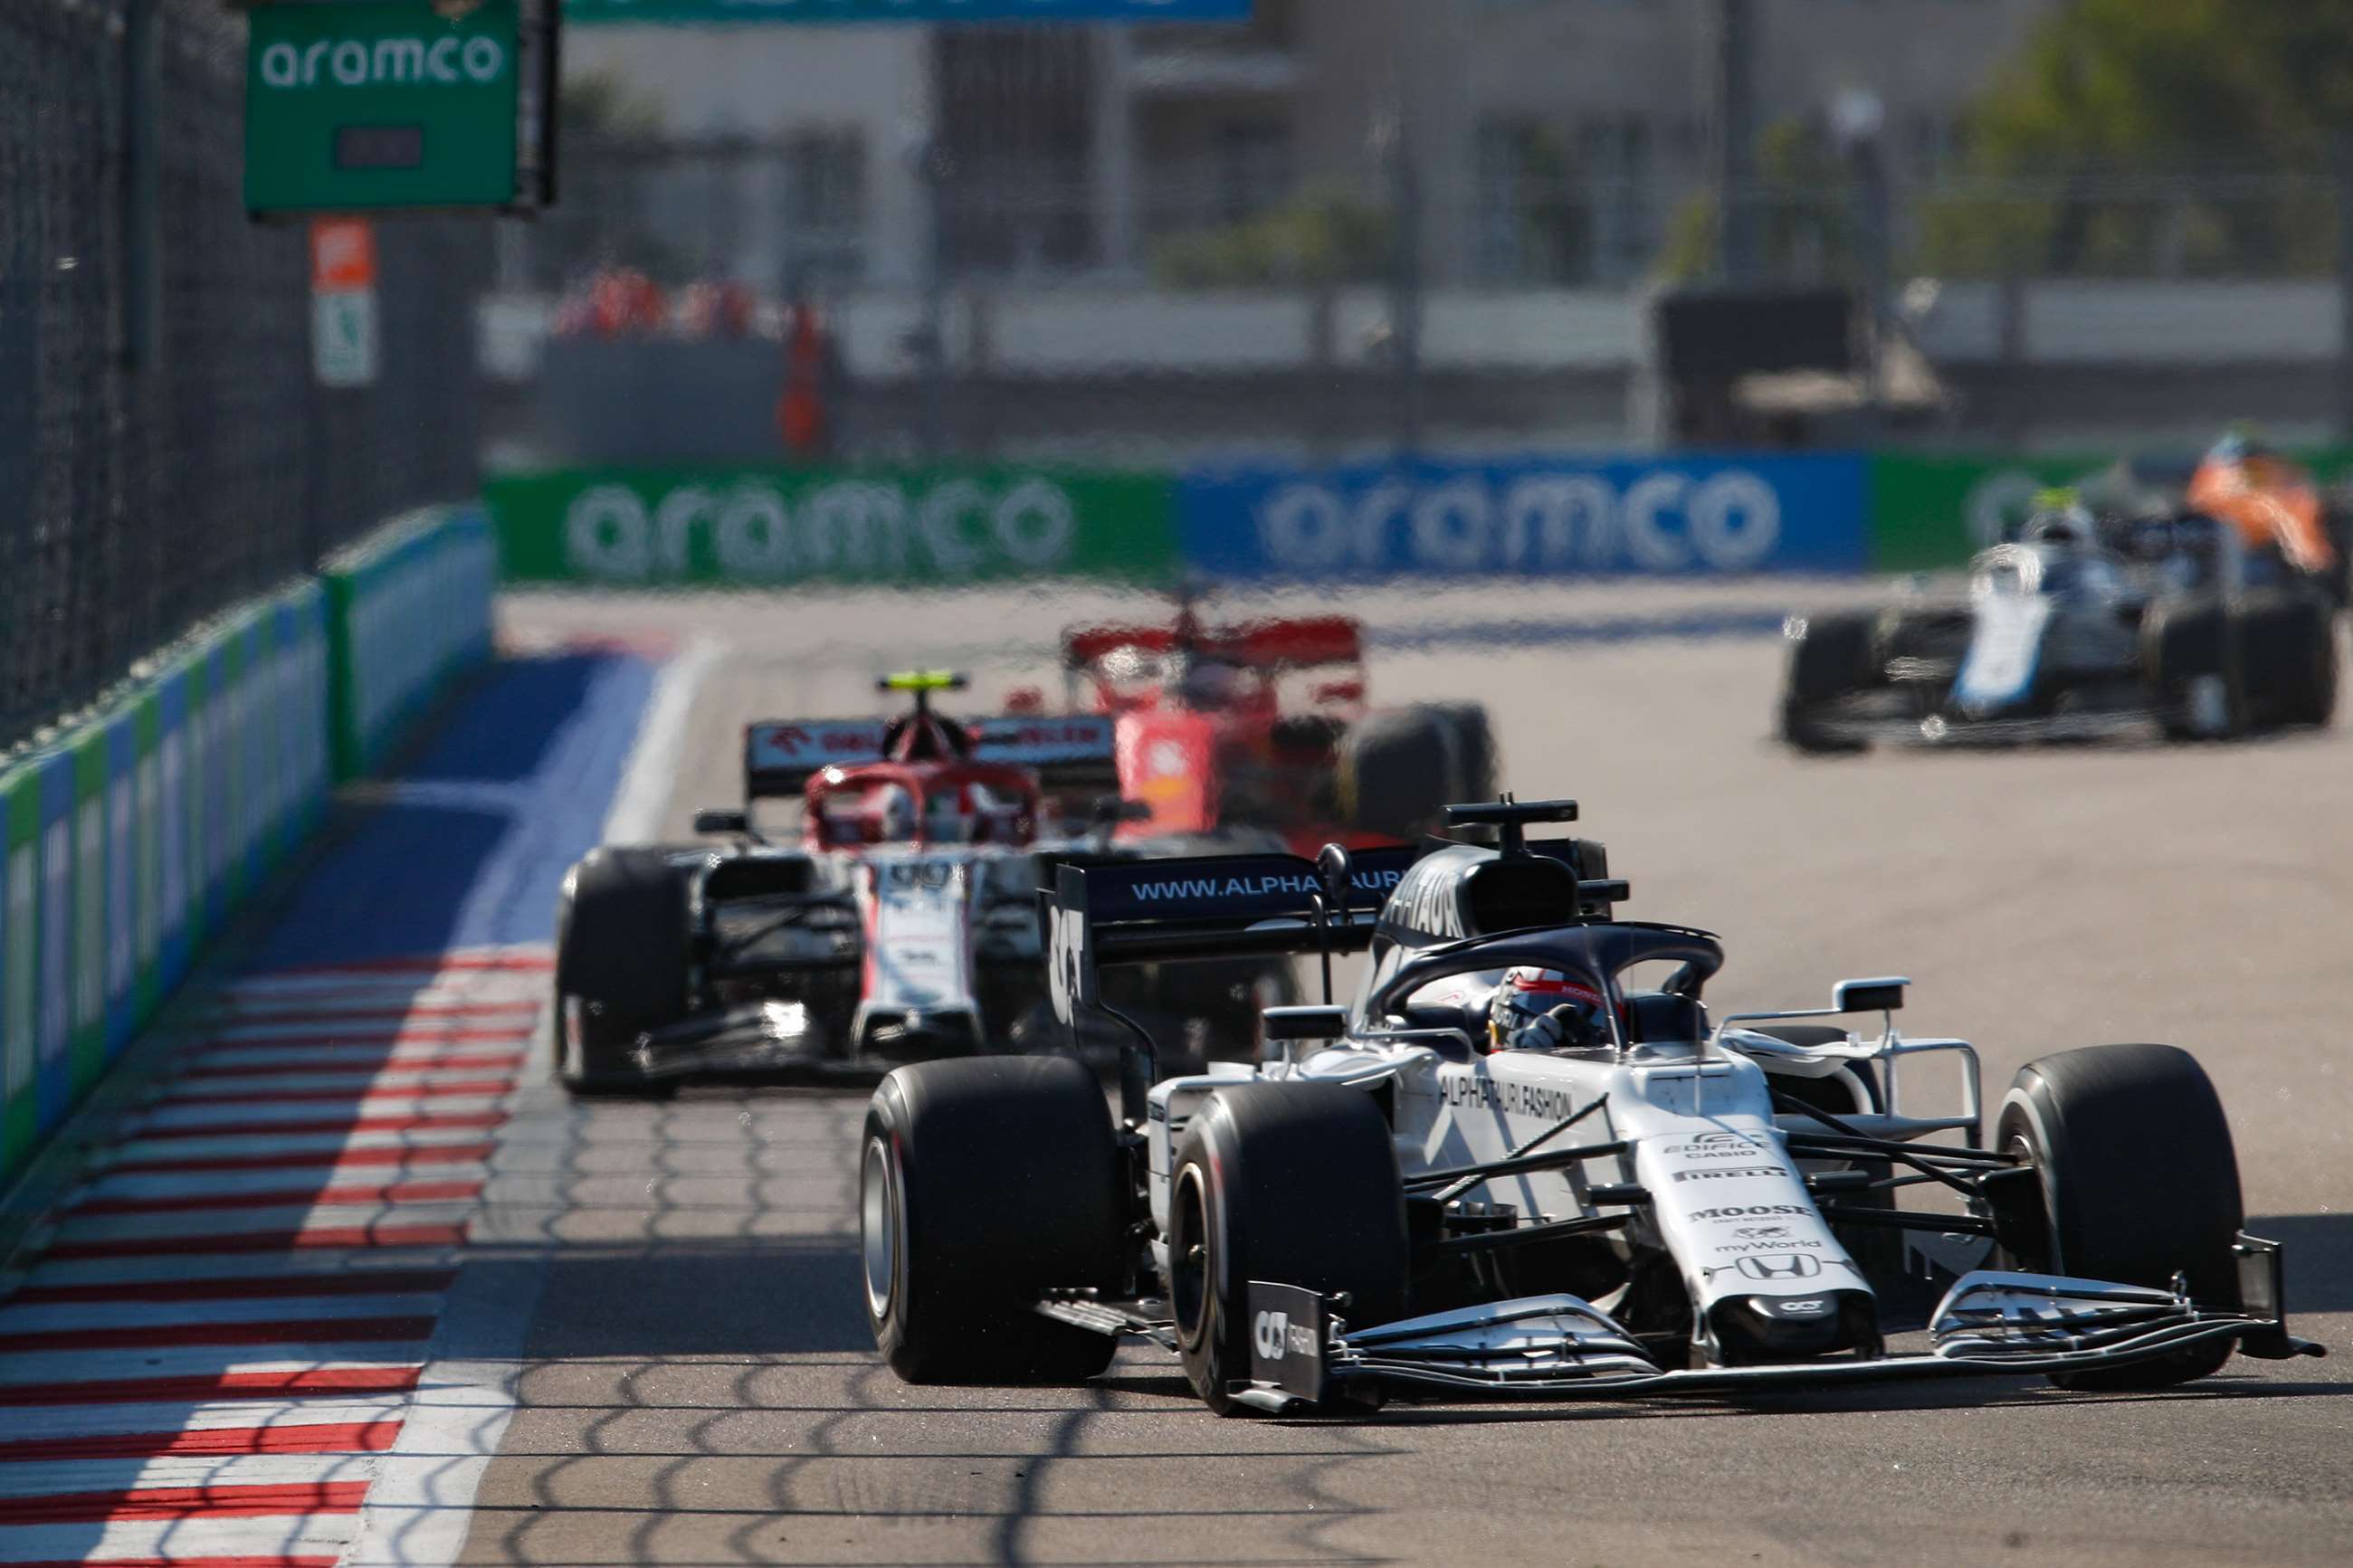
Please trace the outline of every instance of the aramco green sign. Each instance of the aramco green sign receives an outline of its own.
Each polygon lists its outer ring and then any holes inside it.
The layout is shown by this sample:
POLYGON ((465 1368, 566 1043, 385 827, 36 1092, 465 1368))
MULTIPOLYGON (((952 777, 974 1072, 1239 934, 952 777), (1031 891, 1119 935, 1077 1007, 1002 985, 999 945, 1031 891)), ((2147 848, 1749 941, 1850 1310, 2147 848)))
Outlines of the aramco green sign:
POLYGON ((543 0, 483 0, 470 5, 422 0, 283 0, 249 12, 247 98, 246 205, 255 215, 396 208, 533 207, 543 201, 551 142, 536 132, 553 99, 541 77, 543 0))

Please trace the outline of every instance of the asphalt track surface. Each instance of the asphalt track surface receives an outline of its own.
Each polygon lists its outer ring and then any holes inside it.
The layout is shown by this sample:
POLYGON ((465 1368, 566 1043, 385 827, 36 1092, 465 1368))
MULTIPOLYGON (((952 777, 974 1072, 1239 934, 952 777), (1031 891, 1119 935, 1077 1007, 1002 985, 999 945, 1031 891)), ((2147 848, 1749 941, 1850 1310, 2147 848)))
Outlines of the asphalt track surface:
MULTIPOLYGON (((2252 1228, 2287 1244, 2295 1326, 2340 1352, 2328 1362, 2233 1363, 2223 1376, 2164 1396, 2073 1396, 2028 1379, 1535 1407, 1398 1406, 1366 1423, 1216 1419, 1196 1404, 1163 1353, 1137 1348, 1085 1388, 950 1390, 902 1386, 873 1357, 855 1279, 854 1152, 863 1094, 699 1088, 670 1105, 570 1108, 544 1083, 519 1094, 473 1247, 536 1288, 515 1415, 480 1484, 461 1561, 528 1563, 2317 1563, 2353 1561, 2353 1080, 2346 933, 2353 910, 2353 731, 2231 747, 1903 752, 1816 762, 1767 742, 1779 652, 1760 632, 1779 610, 1852 592, 1799 587, 1378 596, 1352 604, 1377 630, 1377 699, 1482 698, 1493 710, 1510 787, 1579 797, 1642 914, 1719 930, 1732 956, 1710 999, 1719 1007, 1809 1005, 1843 974, 1912 975, 1911 1030, 1976 1040, 1990 1100, 2036 1054, 2103 1040, 2172 1040, 2206 1061, 2235 1123, 2252 1228)), ((662 637, 711 653, 671 761, 664 833, 682 833, 692 807, 735 798, 739 724, 749 718, 871 712, 871 679, 881 668, 948 660, 973 667, 983 698, 1041 675, 1058 626, 1108 605, 999 594, 955 600, 518 599, 506 608, 512 635, 662 637)))

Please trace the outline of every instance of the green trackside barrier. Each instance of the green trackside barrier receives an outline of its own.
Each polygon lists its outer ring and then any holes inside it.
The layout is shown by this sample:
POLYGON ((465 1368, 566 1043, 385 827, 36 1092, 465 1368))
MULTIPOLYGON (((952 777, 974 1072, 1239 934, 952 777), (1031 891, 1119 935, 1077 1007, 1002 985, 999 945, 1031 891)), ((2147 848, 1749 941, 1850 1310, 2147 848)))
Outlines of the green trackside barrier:
POLYGON ((5 898, 0 898, 0 1171, 16 1169, 32 1147, 38 1125, 35 1091, 37 1058, 37 909, 39 811, 38 775, 28 766, 0 774, 0 851, 5 851, 5 898))
MULTIPOLYGON (((2075 483, 2117 461, 2118 453, 2027 454, 1921 454, 1888 452, 1869 457, 1866 479, 1873 567, 1888 572, 1936 570, 1961 565, 1977 550, 1998 539, 2003 521, 2020 512, 2041 489, 2075 483)), ((2353 445, 2298 448, 2293 453, 2325 482, 2338 483, 2353 472, 2353 445)))
POLYGON ((488 481, 484 492, 495 522, 504 582, 612 587, 733 586, 770 588, 818 584, 926 587, 1073 576, 1160 584, 1174 580, 1178 562, 1174 480, 1162 475, 1002 465, 801 468, 776 467, 588 469, 504 476, 488 481))
POLYGON ((306 580, 206 628, 155 659, 152 670, 38 751, 0 770, 0 1183, 14 1177, 148 1020, 183 975, 202 933, 227 915, 318 817, 328 788, 326 600, 320 584, 306 580))
POLYGON ((488 658, 491 644, 491 601, 497 584, 497 555, 487 517, 476 507, 433 510, 385 526, 329 562, 323 576, 328 605, 332 755, 337 779, 361 776, 375 768, 457 674, 488 658))

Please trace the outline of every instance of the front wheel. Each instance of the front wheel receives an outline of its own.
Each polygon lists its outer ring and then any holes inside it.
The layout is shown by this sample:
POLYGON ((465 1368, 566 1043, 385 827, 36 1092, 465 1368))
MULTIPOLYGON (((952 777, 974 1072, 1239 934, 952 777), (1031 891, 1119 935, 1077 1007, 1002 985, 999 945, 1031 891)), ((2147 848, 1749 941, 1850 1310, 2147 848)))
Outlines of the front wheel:
POLYGON ((1052 1289, 1114 1290, 1121 1282, 1124 1216, 1123 1163, 1102 1089, 1091 1073, 1070 1058, 992 1057, 939 1060, 899 1068, 885 1079, 871 1100, 860 1143, 860 1251, 865 1300, 878 1348, 900 1377, 913 1384, 1079 1383, 1103 1371, 1116 1349, 1113 1338, 1039 1315, 1031 1305, 1052 1289))
MULTIPOLYGON (((2234 1246, 2243 1220, 2239 1174, 2229 1125, 2211 1081, 2193 1058, 2171 1045, 2133 1044, 2093 1047, 2043 1058, 2021 1068, 1999 1113, 1995 1146, 2034 1169, 2040 1191, 2040 1205, 2024 1205, 1999 1238, 2005 1253, 2021 1268, 2161 1289, 2181 1274, 2194 1300, 2206 1307, 2235 1308, 2240 1300, 2234 1246)), ((2051 1381, 2067 1389, 2108 1391, 2163 1388, 2211 1374, 2229 1359, 2234 1345, 2225 1339, 2133 1364, 2052 1374, 2051 1381)))
POLYGON ((630 1058, 640 1034, 680 1021, 687 1013, 690 957, 690 872, 665 848, 655 847, 606 847, 594 849, 568 874, 560 898, 556 923, 553 1031, 556 1075, 568 1093, 577 1098, 608 1095, 665 1100, 677 1092, 676 1079, 649 1079, 630 1058))
POLYGON ((1366 1090, 1329 1083, 1258 1083, 1213 1093, 1193 1118, 1179 1151, 1172 1184, 1168 1241, 1172 1308, 1185 1371, 1196 1392, 1220 1415, 1246 1410, 1232 1395, 1250 1378, 1252 1326, 1246 1306, 1251 1279, 1295 1286, 1348 1300, 1335 1312, 1360 1328, 1395 1321, 1404 1312, 1409 1258, 1402 1183, 1388 1124, 1366 1090))

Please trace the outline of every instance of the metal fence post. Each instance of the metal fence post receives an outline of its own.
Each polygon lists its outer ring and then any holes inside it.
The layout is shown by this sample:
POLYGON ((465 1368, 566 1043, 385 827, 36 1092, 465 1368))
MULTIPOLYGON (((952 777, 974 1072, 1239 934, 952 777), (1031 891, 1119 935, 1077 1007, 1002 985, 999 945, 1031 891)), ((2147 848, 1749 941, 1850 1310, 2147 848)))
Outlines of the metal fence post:
POLYGON ((2353 437, 2353 133, 2340 132, 2332 139, 2331 156, 2337 221, 2336 267, 2340 315, 2337 373, 2337 428, 2341 437, 2353 437))
POLYGON ((1424 215, 1414 148, 1401 115, 1391 114, 1376 129, 1376 145, 1385 165, 1390 196, 1392 243, 1389 289, 1389 345, 1394 360, 1397 403, 1397 438, 1400 456, 1409 456, 1420 450, 1424 422, 1421 353, 1423 267, 1420 232, 1424 215))

